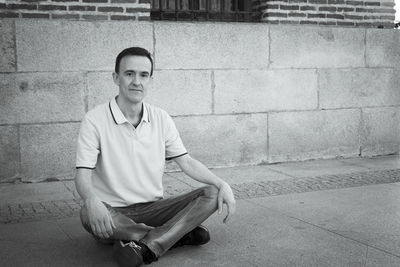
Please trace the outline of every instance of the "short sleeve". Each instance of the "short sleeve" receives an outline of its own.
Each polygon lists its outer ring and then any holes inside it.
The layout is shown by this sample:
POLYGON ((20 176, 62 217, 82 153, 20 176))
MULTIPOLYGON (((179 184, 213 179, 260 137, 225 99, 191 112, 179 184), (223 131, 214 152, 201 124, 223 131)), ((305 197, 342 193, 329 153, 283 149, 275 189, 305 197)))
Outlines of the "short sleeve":
POLYGON ((76 168, 87 168, 94 169, 96 166, 98 154, 100 153, 100 143, 99 136, 98 132, 92 122, 85 116, 81 123, 79 134, 77 142, 76 168))
POLYGON ((165 143, 166 159, 169 160, 185 155, 187 152, 186 148, 184 146, 174 122, 171 117, 167 114, 166 113, 164 117, 165 121, 165 143))

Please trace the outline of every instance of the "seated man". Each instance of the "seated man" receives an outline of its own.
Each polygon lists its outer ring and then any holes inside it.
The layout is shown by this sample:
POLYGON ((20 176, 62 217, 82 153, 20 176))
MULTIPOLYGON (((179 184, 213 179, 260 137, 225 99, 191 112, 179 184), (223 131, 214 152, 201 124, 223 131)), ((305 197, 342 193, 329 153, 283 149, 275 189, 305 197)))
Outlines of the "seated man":
POLYGON ((105 243, 114 243, 114 256, 120 266, 137 266, 154 261, 172 247, 184 245, 200 245, 208 242, 210 238, 207 229, 200 224, 218 209, 221 214, 224 202, 227 207, 227 215, 224 220, 225 223, 235 211, 235 200, 230 186, 211 172, 202 164, 188 155, 173 121, 171 117, 163 110, 143 102, 152 81, 153 61, 149 52, 143 48, 133 47, 124 50, 117 56, 113 76, 113 80, 119 88, 119 94, 109 102, 98 106, 87 113, 82 121, 78 139, 76 169, 76 188, 84 202, 81 212, 81 220, 85 229, 99 241, 105 243), (166 160, 173 159, 185 173, 194 179, 208 185, 185 194, 163 199, 162 179, 166 160))

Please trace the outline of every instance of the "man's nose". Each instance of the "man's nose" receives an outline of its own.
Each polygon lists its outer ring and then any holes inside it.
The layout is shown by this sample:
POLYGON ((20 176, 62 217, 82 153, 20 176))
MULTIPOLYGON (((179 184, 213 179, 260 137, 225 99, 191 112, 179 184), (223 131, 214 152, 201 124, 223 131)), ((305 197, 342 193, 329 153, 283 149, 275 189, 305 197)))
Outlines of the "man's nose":
POLYGON ((132 78, 132 84, 137 85, 141 84, 140 83, 140 79, 139 75, 134 75, 132 78))

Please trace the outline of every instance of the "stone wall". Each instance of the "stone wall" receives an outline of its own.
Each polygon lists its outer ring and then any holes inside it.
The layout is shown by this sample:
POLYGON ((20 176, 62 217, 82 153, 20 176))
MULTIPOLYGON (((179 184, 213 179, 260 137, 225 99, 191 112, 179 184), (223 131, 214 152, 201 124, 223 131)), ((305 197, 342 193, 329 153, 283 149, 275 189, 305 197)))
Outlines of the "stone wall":
POLYGON ((150 91, 147 101, 165 109, 172 115, 190 153, 210 167, 249 165, 323 158, 370 156, 398 153, 400 140, 400 46, 400 30, 300 26, 280 26, 261 24, 225 23, 105 22, 8 19, 0 21, 0 50, 2 54, 0 65, 0 181, 37 181, 73 178, 76 140, 80 121, 85 112, 116 94, 117 90, 111 78, 115 57, 122 49, 131 46, 143 46, 153 53, 155 61, 154 86, 150 91))

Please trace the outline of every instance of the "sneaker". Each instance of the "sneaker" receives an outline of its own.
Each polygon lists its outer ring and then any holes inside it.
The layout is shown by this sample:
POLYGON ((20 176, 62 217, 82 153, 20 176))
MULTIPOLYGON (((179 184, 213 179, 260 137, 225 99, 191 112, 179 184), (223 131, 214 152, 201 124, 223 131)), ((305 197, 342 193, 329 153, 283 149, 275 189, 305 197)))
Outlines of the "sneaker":
POLYGON ((114 245, 114 257, 117 262, 119 267, 136 267, 140 266, 144 263, 142 253, 142 247, 138 245, 135 241, 125 241, 119 240, 121 241, 116 241, 114 245))
POLYGON ((210 240, 210 236, 209 232, 207 228, 201 225, 195 228, 184 236, 176 243, 172 246, 172 249, 178 247, 180 247, 186 245, 194 245, 196 246, 205 244, 209 242, 210 240))

